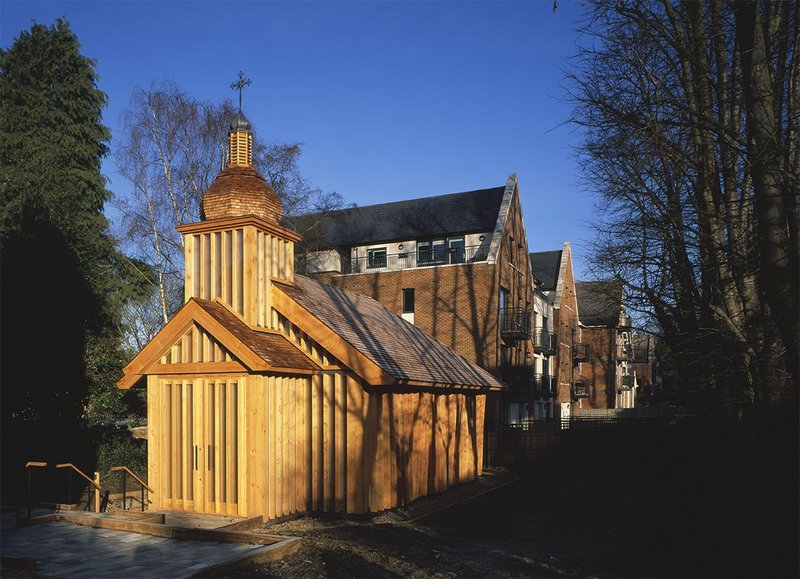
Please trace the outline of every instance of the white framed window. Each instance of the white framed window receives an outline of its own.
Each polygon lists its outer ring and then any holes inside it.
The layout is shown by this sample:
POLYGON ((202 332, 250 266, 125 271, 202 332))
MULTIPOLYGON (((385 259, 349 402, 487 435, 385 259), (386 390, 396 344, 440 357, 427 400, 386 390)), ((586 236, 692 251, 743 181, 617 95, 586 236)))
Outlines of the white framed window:
POLYGON ((367 249, 367 268, 383 268, 387 266, 387 249, 385 247, 381 248, 367 249))

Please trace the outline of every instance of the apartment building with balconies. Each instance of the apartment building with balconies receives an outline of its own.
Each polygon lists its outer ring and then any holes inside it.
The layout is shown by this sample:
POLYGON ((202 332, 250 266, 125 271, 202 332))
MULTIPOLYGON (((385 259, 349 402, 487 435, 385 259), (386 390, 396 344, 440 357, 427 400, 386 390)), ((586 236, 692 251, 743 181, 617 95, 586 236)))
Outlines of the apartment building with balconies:
POLYGON ((486 424, 490 428, 501 422, 524 421, 552 416, 556 388, 550 359, 558 346, 553 331, 552 305, 537 286, 529 266, 527 237, 516 175, 510 175, 504 186, 302 216, 295 224, 310 243, 297 254, 297 269, 340 288, 372 297, 443 344, 502 379, 512 389, 495 402, 486 424))
POLYGON ((573 386, 580 371, 581 358, 587 347, 581 341, 581 330, 578 320, 578 311, 572 262, 571 243, 565 242, 561 249, 548 251, 530 253, 531 268, 537 284, 548 303, 552 312, 553 341, 552 356, 550 364, 554 395, 553 400, 554 414, 558 416, 569 416, 574 398, 573 386))
POLYGON ((635 404, 637 382, 634 366, 634 344, 631 318, 626 314, 623 284, 617 280, 576 282, 576 290, 581 339, 583 344, 578 372, 573 385, 573 413, 578 414, 585 409, 633 408, 635 404))

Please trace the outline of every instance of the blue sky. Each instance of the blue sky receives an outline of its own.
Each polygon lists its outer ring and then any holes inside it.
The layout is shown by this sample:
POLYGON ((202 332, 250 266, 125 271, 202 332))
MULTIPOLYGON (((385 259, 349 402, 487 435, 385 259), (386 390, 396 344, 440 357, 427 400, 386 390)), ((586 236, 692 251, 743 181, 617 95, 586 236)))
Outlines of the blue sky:
MULTIPOLYGON (((504 185, 508 173, 518 173, 530 250, 559 249, 563 241, 571 240, 578 276, 582 277, 593 202, 581 179, 574 152, 581 135, 572 127, 563 125, 570 113, 563 86, 563 74, 577 45, 576 22, 582 11, 577 1, 561 0, 555 13, 551 1, 479 2, 187 2, 126 1, 20 2, 1 0, 0 5, 0 45, 5 48, 34 21, 47 25, 65 15, 81 41, 83 53, 96 60, 100 87, 110 98, 103 118, 114 136, 133 89, 169 79, 201 100, 218 100, 235 95, 228 87, 240 69, 254 82, 245 92, 244 109, 262 140, 304 142, 301 170, 311 182, 325 191, 336 190, 348 201, 362 205, 504 185)), ((123 196, 128 187, 108 158, 103 168, 111 190, 123 196)))

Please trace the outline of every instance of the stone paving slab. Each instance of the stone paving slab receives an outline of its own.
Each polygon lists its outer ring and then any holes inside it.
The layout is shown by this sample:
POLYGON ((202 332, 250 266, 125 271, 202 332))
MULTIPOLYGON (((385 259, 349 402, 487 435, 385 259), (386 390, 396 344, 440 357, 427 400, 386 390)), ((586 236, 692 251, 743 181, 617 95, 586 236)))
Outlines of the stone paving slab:
POLYGON ((79 526, 61 522, 52 522, 26 527, 3 530, 0 542, 2 556, 31 558, 37 561, 37 573, 44 576, 71 577, 189 577, 206 568, 224 564, 240 558, 249 559, 269 550, 272 546, 257 545, 242 543, 223 543, 203 541, 186 541, 156 537, 134 533, 79 526))

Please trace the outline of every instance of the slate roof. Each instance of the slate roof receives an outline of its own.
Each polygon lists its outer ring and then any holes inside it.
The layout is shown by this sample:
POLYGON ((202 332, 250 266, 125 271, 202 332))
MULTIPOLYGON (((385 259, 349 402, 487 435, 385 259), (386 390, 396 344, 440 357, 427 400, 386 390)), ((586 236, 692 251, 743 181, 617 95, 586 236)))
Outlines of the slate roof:
POLYGON ((198 305, 229 331, 246 346, 270 365, 277 368, 286 368, 315 370, 320 368, 316 364, 282 335, 257 331, 252 329, 223 305, 219 303, 196 298, 192 298, 198 305))
POLYGON ((293 286, 280 284, 276 286, 296 302, 387 373, 399 380, 415 380, 434 383, 490 388, 505 388, 504 384, 483 369, 453 352, 413 325, 400 318, 371 298, 342 290, 306 277, 297 275, 293 286))
POLYGON ((529 254, 534 274, 542 283, 542 289, 545 291, 551 291, 556 289, 563 250, 551 250, 553 251, 533 252, 529 254))
POLYGON ((306 215, 287 220, 287 225, 294 228, 305 237, 314 239, 316 245, 320 248, 348 246, 485 231, 493 231, 496 224, 505 186, 424 198, 344 209, 330 212, 306 215))
POLYGON ((579 321, 585 326, 599 326, 616 327, 619 322, 619 316, 623 301, 623 284, 617 280, 602 280, 589 282, 576 282, 575 286, 579 317, 579 321))

